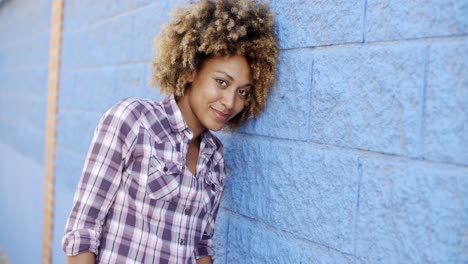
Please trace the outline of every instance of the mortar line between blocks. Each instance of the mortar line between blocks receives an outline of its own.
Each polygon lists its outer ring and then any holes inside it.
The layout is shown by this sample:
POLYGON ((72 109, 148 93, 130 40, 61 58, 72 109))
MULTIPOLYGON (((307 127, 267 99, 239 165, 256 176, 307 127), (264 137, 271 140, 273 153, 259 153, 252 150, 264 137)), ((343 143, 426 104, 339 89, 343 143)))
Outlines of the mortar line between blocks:
MULTIPOLYGON (((26 130, 36 135, 45 135, 44 130, 43 132, 44 129, 30 124, 26 124, 26 122, 20 122, 21 123, 13 122, 12 122, 4 118, 0 117, 0 122, 7 125, 11 127, 17 128, 21 128, 21 130, 26 130)), ((31 123, 29 122, 27 122, 27 123, 31 123)))
POLYGON ((418 134, 418 154, 421 159, 424 159, 424 137, 425 119, 426 97, 427 83, 429 67, 428 63, 429 63, 429 49, 427 46, 422 49, 421 53, 422 59, 422 69, 423 73, 422 82, 420 89, 420 121, 418 129, 419 129, 418 134))
POLYGON ((50 37, 50 30, 48 26, 47 29, 38 31, 31 34, 26 38, 22 39, 20 37, 19 41, 18 39, 14 40, 16 41, 6 42, 0 46, 0 50, 4 50, 3 51, 14 48, 18 48, 19 45, 29 44, 30 43, 36 39, 42 37, 47 39, 47 41, 50 37))
POLYGON ((281 51, 310 50, 314 50, 321 51, 329 49, 346 49, 355 47, 359 47, 392 46, 392 45, 399 46, 403 44, 418 45, 430 43, 434 44, 453 41, 456 42, 462 42, 468 40, 468 34, 453 34, 455 35, 437 36, 422 36, 410 38, 394 39, 373 40, 373 41, 366 40, 364 43, 360 40, 344 42, 333 43, 329 43, 307 46, 302 46, 286 48, 281 48, 281 51))
POLYGON ((426 159, 422 160, 418 157, 416 158, 393 153, 387 153, 379 151, 365 149, 339 145, 328 144, 319 142, 311 141, 306 141, 295 139, 284 138, 276 137, 265 135, 258 135, 250 133, 236 131, 232 133, 241 137, 250 138, 256 138, 259 140, 263 140, 273 144, 276 143, 283 144, 287 143, 289 144, 293 143, 297 146, 304 145, 306 143, 312 147, 320 147, 329 149, 334 150, 349 151, 349 153, 360 153, 371 154, 379 157, 388 158, 393 158, 406 160, 411 161, 421 161, 432 164, 438 164, 446 166, 453 166, 463 168, 468 168, 468 164, 457 163, 444 161, 426 159))
POLYGON ((5 73, 20 72, 29 71, 27 72, 34 71, 43 71, 47 73, 48 73, 48 65, 45 65, 41 63, 39 64, 28 64, 30 65, 24 64, 18 64, 12 67, 4 68, 1 66, 9 66, 6 64, 0 65, 0 73, 5 73))
POLYGON ((312 244, 321 247, 325 248, 325 249, 334 251, 341 254, 355 258, 356 256, 350 253, 342 251, 338 249, 316 241, 311 240, 307 238, 302 237, 289 231, 282 229, 278 229, 268 223, 259 220, 255 218, 250 217, 246 215, 244 215, 229 208, 223 207, 227 214, 233 217, 239 218, 251 223, 255 224, 262 228, 266 229, 273 234, 280 235, 280 234, 286 236, 287 238, 296 240, 306 244, 312 244))
POLYGON ((367 0, 363 0, 363 15, 362 32, 362 43, 366 42, 365 41, 366 33, 366 29, 367 9, 367 0))
POLYGON ((312 100, 314 85, 313 86, 314 78, 314 64, 315 62, 313 57, 312 59, 310 73, 311 77, 310 78, 310 87, 308 97, 308 109, 307 128, 307 138, 306 136, 308 142, 311 142, 312 138, 311 133, 312 120, 311 122, 312 116, 311 111, 312 113, 312 100))
POLYGON ((13 98, 20 101, 20 102, 37 103, 41 104, 46 104, 46 99, 43 95, 35 94, 32 93, 26 96, 25 96, 19 93, 24 93, 24 91, 17 91, 19 92, 17 93, 13 93, 10 91, 0 91, 0 97, 5 98, 13 98))
POLYGON ((66 146, 67 145, 57 143, 57 153, 59 152, 67 155, 74 156, 74 158, 80 160, 80 158, 85 158, 85 156, 83 156, 87 153, 78 152, 66 146))
POLYGON ((123 67, 128 67, 142 65, 148 65, 148 67, 150 63, 149 59, 148 61, 135 61, 121 62, 105 64, 89 65, 85 65, 66 68, 61 71, 68 72, 77 72, 81 71, 98 70, 109 69, 123 67))
MULTIPOLYGON (((230 217, 227 217, 227 221, 225 233, 225 250, 224 259, 224 263, 227 264, 229 247, 229 241, 228 237, 229 235, 230 221, 230 217)), ((226 208, 225 210, 227 211, 226 208)))
POLYGON ((88 22, 84 26, 80 27, 70 30, 64 30, 64 33, 68 34, 71 33, 76 33, 83 32, 98 26, 114 19, 119 19, 119 18, 140 10, 148 7, 149 6, 154 5, 154 3, 147 3, 149 4, 144 4, 125 10, 119 13, 114 14, 107 16, 102 17, 97 20, 88 22))
POLYGON ((23 152, 16 147, 11 141, 6 141, 3 139, 0 140, 0 145, 1 147, 5 147, 12 149, 11 150, 16 153, 10 153, 12 156, 13 154, 21 156, 22 159, 25 159, 29 161, 34 163, 39 166, 44 166, 44 162, 42 161, 40 161, 33 157, 28 155, 30 153, 27 153, 23 152), (2 146, 1 145, 5 145, 3 146, 2 146))
POLYGON ((358 178, 357 187, 356 204, 355 211, 355 215, 353 221, 354 221, 353 226, 353 254, 356 258, 354 259, 354 263, 357 263, 357 238, 358 234, 357 227, 359 218, 359 214, 360 202, 359 204, 360 198, 360 192, 362 180, 362 163, 359 157, 358 156, 357 170, 358 178))

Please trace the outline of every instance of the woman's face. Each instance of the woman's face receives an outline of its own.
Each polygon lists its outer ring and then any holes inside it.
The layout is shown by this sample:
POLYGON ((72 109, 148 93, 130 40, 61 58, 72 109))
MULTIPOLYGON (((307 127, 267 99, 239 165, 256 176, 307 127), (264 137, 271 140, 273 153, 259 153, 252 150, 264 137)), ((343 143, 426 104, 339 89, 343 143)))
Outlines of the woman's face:
POLYGON ((192 75, 191 85, 186 91, 180 103, 185 104, 180 106, 185 119, 188 124, 191 128, 207 129, 215 131, 219 130, 232 118, 242 111, 253 87, 251 79, 250 67, 245 57, 240 55, 235 55, 228 57, 214 57, 206 60, 202 65, 200 70, 192 75))

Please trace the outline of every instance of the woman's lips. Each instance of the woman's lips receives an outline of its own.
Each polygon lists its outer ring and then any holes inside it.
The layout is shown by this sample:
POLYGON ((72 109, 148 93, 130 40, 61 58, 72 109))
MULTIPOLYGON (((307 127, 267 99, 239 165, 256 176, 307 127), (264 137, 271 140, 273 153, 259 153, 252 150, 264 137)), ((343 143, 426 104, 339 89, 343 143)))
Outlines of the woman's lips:
POLYGON ((219 121, 220 122, 224 123, 229 120, 228 119, 230 115, 229 113, 224 113, 221 111, 219 111, 213 108, 211 108, 213 111, 215 115, 215 116, 219 121))

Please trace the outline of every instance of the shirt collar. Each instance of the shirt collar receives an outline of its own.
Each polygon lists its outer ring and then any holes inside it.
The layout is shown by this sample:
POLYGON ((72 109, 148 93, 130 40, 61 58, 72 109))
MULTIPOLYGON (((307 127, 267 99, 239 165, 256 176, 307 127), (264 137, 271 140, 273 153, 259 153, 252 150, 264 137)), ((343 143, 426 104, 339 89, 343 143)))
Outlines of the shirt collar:
MULTIPOLYGON (((169 121, 171 128, 174 132, 182 132, 187 129, 189 129, 177 104, 174 95, 170 94, 163 101, 163 105, 169 121)), ((209 130, 207 130, 202 133, 202 136, 201 140, 204 141, 214 149, 216 149, 216 143, 213 136, 209 130)))
POLYGON ((174 132, 181 132, 187 129, 188 127, 177 104, 173 95, 172 94, 168 96, 163 100, 163 106, 168 118, 171 128, 174 132))
POLYGON ((214 135, 208 130, 207 130, 203 132, 202 136, 202 140, 206 141, 213 149, 216 149, 216 144, 214 139, 214 135))

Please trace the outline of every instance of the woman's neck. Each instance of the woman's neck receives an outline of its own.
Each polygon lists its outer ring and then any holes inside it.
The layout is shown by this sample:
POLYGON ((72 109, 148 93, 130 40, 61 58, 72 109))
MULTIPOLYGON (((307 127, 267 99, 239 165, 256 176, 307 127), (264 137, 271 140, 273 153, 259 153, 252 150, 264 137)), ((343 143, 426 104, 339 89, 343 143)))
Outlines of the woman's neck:
POLYGON ((177 103, 178 106, 187 125, 191 130, 193 134, 192 140, 190 141, 198 140, 199 143, 201 135, 206 129, 200 122, 193 112, 188 101, 188 97, 186 96, 182 96, 178 98, 177 103))

